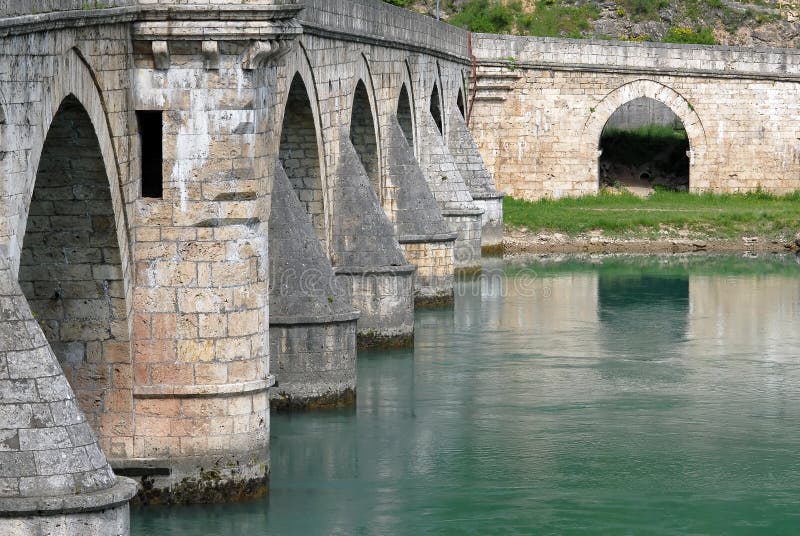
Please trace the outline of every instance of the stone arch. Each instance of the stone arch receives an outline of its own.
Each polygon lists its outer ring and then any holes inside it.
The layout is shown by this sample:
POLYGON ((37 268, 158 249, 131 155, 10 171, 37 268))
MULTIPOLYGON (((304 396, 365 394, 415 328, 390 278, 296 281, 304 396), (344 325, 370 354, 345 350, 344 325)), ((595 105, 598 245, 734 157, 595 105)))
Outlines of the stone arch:
POLYGON ((356 68, 354 79, 354 85, 351 92, 352 98, 349 136, 360 158, 374 191, 380 202, 383 202, 383 176, 381 162, 381 139, 378 113, 371 73, 366 59, 362 54, 356 68))
POLYGON ((305 48, 301 45, 296 47, 294 60, 286 63, 297 67, 287 79, 287 85, 277 139, 279 138, 278 157, 301 203, 310 217, 316 234, 326 252, 329 244, 329 196, 325 171, 325 159, 315 79, 305 48))
MULTIPOLYGON (((133 278, 131 260, 130 230, 126 209, 126 201, 123 196, 122 176, 114 142, 111 134, 112 130, 101 88, 96 75, 82 53, 76 48, 72 48, 58 59, 59 64, 55 68, 56 73, 44 93, 41 129, 41 140, 44 140, 55 116, 65 98, 71 95, 75 97, 84 109, 89 118, 98 142, 108 181, 113 209, 117 240, 120 253, 128 312, 132 304, 133 278)), ((30 156, 29 175, 26 179, 25 190, 25 207, 29 206, 33 192, 36 175, 43 152, 44 144, 33 147, 30 156)), ((25 234, 28 213, 26 209, 19 214, 15 232, 12 242, 12 254, 17 266, 19 262, 19 254, 22 248, 22 238, 25 234)))
POLYGON ((101 135, 103 123, 94 122, 87 106, 72 92, 56 103, 55 113, 47 117, 46 137, 35 160, 37 164, 21 240, 18 275, 21 287, 89 422, 101 438, 101 446, 111 454, 123 454, 128 450, 124 422, 130 422, 132 407, 129 313, 123 262, 123 245, 118 236, 119 215, 115 206, 111 168, 102 149, 101 135))
POLYGON ((647 97, 662 103, 671 109, 684 125, 689 140, 690 186, 696 177, 695 171, 704 164, 707 146, 706 132, 700 118, 689 101, 676 91, 667 86, 651 80, 639 79, 620 86, 603 97, 597 105, 592 108, 584 126, 583 139, 586 154, 593 155, 591 169, 593 178, 599 177, 598 162, 598 152, 601 134, 606 124, 615 111, 625 104, 638 98, 647 97))
POLYGON ((463 90, 460 86, 459 88, 456 100, 456 104, 457 108, 464 119, 466 120, 467 115, 466 114, 466 110, 463 90))

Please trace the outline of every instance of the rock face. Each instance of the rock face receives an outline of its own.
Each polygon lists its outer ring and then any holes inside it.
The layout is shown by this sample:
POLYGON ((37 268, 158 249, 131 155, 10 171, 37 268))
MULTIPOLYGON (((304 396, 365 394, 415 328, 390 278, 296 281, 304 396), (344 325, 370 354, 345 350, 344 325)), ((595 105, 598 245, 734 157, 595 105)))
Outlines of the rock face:
MULTIPOLYGON (((781 8, 776 0, 768 0, 764 5, 744 1, 722 0, 719 7, 698 12, 692 9, 691 3, 680 0, 670 0, 660 9, 626 10, 621 2, 610 0, 557 0, 557 4, 564 6, 593 6, 597 8, 597 18, 591 22, 591 30, 581 32, 583 36, 589 38, 662 41, 672 28, 706 28, 711 29, 718 45, 763 46, 786 48, 800 47, 800 9, 781 8)), ((441 19, 447 20, 462 11, 467 2, 463 0, 451 2, 441 2, 441 19)), ((436 0, 416 0, 409 7, 418 12, 435 17, 436 0)), ((535 11, 535 2, 527 1, 523 5, 529 13, 535 11)), ((561 36, 567 37, 566 30, 561 36)))

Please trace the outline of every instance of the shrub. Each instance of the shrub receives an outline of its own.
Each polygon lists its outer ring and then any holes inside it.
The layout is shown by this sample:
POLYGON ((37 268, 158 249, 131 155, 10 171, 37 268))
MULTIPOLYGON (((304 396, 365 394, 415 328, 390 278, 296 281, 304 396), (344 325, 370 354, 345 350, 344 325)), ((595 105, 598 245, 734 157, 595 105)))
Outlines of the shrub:
POLYGON ((667 43, 700 44, 711 45, 718 44, 710 28, 701 28, 697 30, 686 27, 674 27, 669 30, 662 40, 667 43))

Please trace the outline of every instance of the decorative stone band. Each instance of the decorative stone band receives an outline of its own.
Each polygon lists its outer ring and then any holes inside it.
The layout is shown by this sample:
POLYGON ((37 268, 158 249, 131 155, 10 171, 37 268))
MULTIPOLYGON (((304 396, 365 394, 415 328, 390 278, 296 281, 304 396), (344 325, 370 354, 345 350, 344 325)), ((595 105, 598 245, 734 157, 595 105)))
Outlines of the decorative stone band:
POLYGON ((58 496, 22 497, 12 497, 0 498, 0 517, 19 517, 33 515, 55 515, 90 512, 108 509, 128 503, 137 494, 137 484, 129 478, 118 476, 116 484, 110 488, 84 493, 58 496))
POLYGON ((140 399, 167 398, 190 398, 205 397, 234 396, 265 391, 274 384, 274 376, 270 375, 267 378, 245 382, 210 385, 178 385, 172 384, 135 386, 133 390, 133 397, 140 399))
MULTIPOLYGON (((800 78, 800 74, 785 71, 767 72, 749 71, 732 68, 726 70, 714 68, 710 69, 684 67, 680 68, 661 67, 656 65, 641 66, 598 64, 584 64, 569 62, 526 61, 517 61, 513 63, 513 68, 518 70, 580 72, 626 74, 652 76, 656 75, 667 76, 726 79, 742 79, 780 81, 796 81, 800 78)), ((511 68, 512 64, 507 60, 479 60, 479 68, 511 68)), ((479 97, 480 100, 493 100, 504 101, 506 98, 494 97, 479 97)), ((721 47, 735 51, 737 47, 721 47)), ((703 49, 713 49, 718 47, 704 46, 703 49)), ((691 46, 685 48, 691 51, 691 46)), ((784 53, 780 48, 778 53, 784 53)))
POLYGON ((417 235, 402 235, 398 237, 399 244, 417 243, 446 242, 454 241, 458 238, 458 233, 439 233, 441 234, 417 235))
POLYGON ((403 275, 410 274, 416 271, 417 267, 414 265, 409 264, 405 265, 374 267, 334 267, 334 273, 337 275, 379 275, 388 274, 403 275))
POLYGON ((206 21, 201 24, 196 21, 163 21, 141 22, 134 23, 132 29, 132 35, 135 40, 150 41, 170 40, 195 41, 220 40, 233 41, 263 41, 276 39, 282 36, 293 36, 302 32, 299 23, 293 20, 277 21, 242 20, 238 21, 206 21))
POLYGON ((135 6, 95 10, 56 11, 52 12, 11 17, 0 19, 0 37, 55 30, 59 29, 111 24, 128 23, 136 19, 139 13, 139 8, 135 6))
POLYGON ((442 216, 446 217, 469 216, 477 216, 481 215, 486 211, 482 208, 456 208, 452 209, 443 209, 441 212, 442 216))
POLYGON ((301 8, 297 5, 253 7, 245 10, 242 6, 233 6, 223 9, 211 9, 191 7, 144 10, 140 15, 144 20, 132 24, 132 39, 151 43, 155 67, 162 71, 170 68, 169 41, 202 41, 201 50, 207 69, 218 69, 220 61, 219 41, 249 42, 241 59, 242 68, 246 70, 257 69, 268 61, 277 59, 290 50, 295 38, 302 33, 302 28, 295 17, 301 8))
POLYGON ((310 315, 306 316, 298 315, 288 316, 270 315, 269 323, 270 327, 274 326, 306 324, 323 324, 345 322, 356 320, 360 317, 360 313, 354 309, 353 311, 345 313, 325 315, 310 315))
POLYGON ((487 193, 472 194, 473 200, 488 200, 503 199, 507 194, 503 192, 485 192, 487 193))

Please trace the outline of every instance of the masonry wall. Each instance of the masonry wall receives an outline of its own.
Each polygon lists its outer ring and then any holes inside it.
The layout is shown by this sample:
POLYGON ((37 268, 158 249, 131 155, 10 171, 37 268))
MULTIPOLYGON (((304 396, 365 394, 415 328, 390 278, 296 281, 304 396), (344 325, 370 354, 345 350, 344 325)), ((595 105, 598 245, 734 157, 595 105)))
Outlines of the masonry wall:
POLYGON ((800 188, 800 126, 790 119, 800 112, 800 55, 795 51, 705 47, 643 43, 616 43, 478 35, 473 43, 480 63, 476 105, 470 125, 483 156, 501 191, 529 199, 593 193, 598 189, 597 167, 599 135, 608 118, 621 106, 639 97, 650 97, 670 107, 686 126, 691 146, 690 190, 695 191, 745 191, 760 188, 782 194, 800 188))

